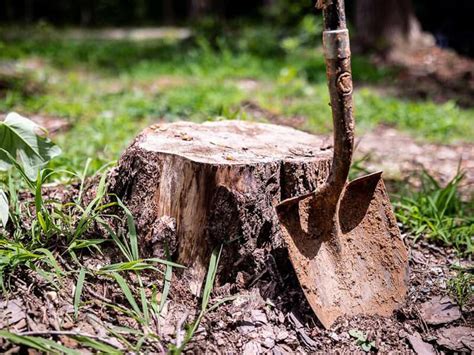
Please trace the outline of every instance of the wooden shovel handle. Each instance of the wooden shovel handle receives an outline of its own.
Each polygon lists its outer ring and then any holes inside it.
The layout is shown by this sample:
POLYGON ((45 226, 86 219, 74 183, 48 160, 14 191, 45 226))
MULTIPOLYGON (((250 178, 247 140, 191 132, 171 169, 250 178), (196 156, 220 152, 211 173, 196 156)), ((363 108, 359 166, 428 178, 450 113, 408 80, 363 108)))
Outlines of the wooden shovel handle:
POLYGON ((344 0, 331 0, 322 4, 324 20, 323 42, 326 64, 327 76, 333 120, 334 149, 331 170, 324 189, 329 202, 337 203, 347 181, 352 159, 354 140, 354 126, 352 94, 353 90, 351 68, 351 55, 348 30, 346 24, 344 5, 344 0))
POLYGON ((335 216, 337 205, 347 180, 352 159, 354 140, 354 126, 352 92, 353 91, 351 69, 351 54, 343 0, 318 0, 317 6, 323 9, 324 23, 323 42, 326 62, 327 76, 333 120, 334 149, 330 172, 326 181, 317 190, 310 193, 298 196, 282 201, 277 207, 277 211, 284 214, 287 208, 313 195, 317 197, 318 209, 323 212, 321 219, 321 224, 328 224, 318 229, 325 231, 335 224, 335 216))

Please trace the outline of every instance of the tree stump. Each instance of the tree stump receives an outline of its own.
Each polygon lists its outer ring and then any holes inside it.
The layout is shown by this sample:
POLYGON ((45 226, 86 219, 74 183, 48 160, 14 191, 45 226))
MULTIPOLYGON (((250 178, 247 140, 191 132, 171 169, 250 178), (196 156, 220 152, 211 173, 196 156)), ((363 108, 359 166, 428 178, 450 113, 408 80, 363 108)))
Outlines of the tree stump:
POLYGON ((275 249, 285 249, 274 206, 284 199, 315 190, 318 184, 323 183, 329 172, 332 153, 331 147, 320 138, 288 127, 241 121, 222 121, 199 124, 187 122, 156 124, 146 129, 138 136, 124 153, 110 177, 109 191, 118 195, 128 207, 135 217, 141 250, 145 255, 163 257, 166 246, 176 261, 187 266, 184 276, 194 294, 199 294, 212 250, 225 243, 219 274, 220 279, 229 282, 246 282, 262 269, 265 257, 275 249))

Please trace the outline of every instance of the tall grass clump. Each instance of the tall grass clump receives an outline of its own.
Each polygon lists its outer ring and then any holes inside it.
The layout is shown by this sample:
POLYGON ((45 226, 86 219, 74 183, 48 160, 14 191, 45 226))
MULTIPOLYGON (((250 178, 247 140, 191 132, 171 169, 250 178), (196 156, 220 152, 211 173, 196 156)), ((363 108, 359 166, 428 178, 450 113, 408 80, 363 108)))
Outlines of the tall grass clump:
POLYGON ((461 171, 450 181, 443 187, 439 182, 426 172, 421 175, 421 189, 415 192, 409 193, 401 197, 399 201, 395 204, 396 208, 396 213, 399 220, 410 233, 412 233, 416 240, 421 237, 425 238, 430 241, 444 245, 454 247, 460 254, 467 255, 471 255, 474 249, 473 245, 474 227, 474 217, 472 213, 474 205, 472 201, 463 201, 459 190, 460 184, 465 176, 461 171))

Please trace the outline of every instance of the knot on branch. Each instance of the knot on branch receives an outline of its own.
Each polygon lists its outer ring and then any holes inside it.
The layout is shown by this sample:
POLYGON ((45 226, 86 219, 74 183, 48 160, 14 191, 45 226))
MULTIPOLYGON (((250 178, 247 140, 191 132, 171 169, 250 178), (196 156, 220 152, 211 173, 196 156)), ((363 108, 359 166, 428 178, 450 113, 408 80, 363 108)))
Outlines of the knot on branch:
POLYGON ((328 6, 332 4, 332 0, 317 0, 316 4, 316 8, 320 9, 324 9, 328 6))

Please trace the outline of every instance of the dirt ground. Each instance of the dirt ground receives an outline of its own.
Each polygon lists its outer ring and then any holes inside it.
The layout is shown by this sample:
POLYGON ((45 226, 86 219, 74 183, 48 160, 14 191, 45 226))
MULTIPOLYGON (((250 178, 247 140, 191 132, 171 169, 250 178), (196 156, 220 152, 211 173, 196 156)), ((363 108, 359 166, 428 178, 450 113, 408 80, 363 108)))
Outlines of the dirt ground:
POLYGON ((465 175, 461 188, 466 195, 472 194, 474 183, 474 144, 468 143, 462 143, 447 145, 419 142, 408 135, 402 133, 391 127, 385 126, 380 126, 359 138, 357 142, 355 161, 362 158, 362 164, 370 171, 383 170, 385 178, 392 179, 406 178, 411 185, 416 185, 417 181, 414 177, 418 173, 426 171, 442 183, 446 183, 452 179, 458 171, 463 171, 465 175))
MULTIPOLYGON (((428 354, 460 352, 468 353, 474 350, 474 323, 473 304, 467 304, 462 311, 447 294, 446 281, 454 274, 449 265, 459 262, 467 266, 467 261, 458 259, 452 250, 432 246, 423 242, 413 245, 409 238, 404 238, 410 249, 409 292, 404 306, 390 318, 374 317, 355 317, 351 319, 340 319, 330 330, 325 330, 312 313, 296 280, 296 276, 283 256, 276 259, 269 258, 266 269, 254 278, 249 288, 230 284, 218 285, 213 292, 213 300, 232 295, 232 299, 206 315, 185 353, 302 354, 313 353, 364 352, 354 335, 357 330, 366 338, 372 352, 388 353, 393 352, 428 354)), ((56 285, 37 272, 26 270, 11 276, 9 297, 0 301, 0 329, 6 329, 28 335, 40 335, 60 342, 68 347, 81 349, 80 344, 69 335, 85 335, 124 350, 123 343, 111 335, 111 331, 118 332, 125 327, 140 330, 139 323, 108 305, 127 304, 121 291, 105 277, 88 278, 83 291, 83 308, 75 321, 72 295, 76 279, 71 275, 61 279, 56 285)), ((188 292, 179 276, 174 275, 171 292, 161 317, 152 321, 149 330, 159 336, 158 340, 145 342, 143 350, 151 352, 164 353, 171 343, 177 344, 184 339, 184 324, 194 321, 200 302, 188 292)), ((110 255, 99 258, 84 255, 82 262, 91 268, 109 262, 110 255)), ((22 349, 0 339, 0 349, 5 353, 16 353, 22 349)), ((145 274, 144 284, 151 289, 161 277, 155 274, 145 274)), ((71 269, 71 261, 59 258, 62 267, 66 270, 71 269)), ((123 332, 123 337, 133 343, 134 337, 123 332)), ((136 286, 136 282, 133 278, 129 281, 136 286)))

